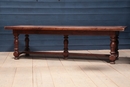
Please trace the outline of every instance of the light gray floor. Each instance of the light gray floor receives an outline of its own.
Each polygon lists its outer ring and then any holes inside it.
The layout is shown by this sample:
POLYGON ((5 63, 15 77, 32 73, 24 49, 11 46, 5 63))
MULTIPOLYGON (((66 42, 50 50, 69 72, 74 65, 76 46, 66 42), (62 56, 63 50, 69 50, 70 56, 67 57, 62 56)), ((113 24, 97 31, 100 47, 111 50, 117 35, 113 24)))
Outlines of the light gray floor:
MULTIPOLYGON (((18 60, 14 60, 13 57, 13 52, 0 52, 0 87, 130 87, 130 50, 119 50, 120 54, 119 60, 116 61, 116 64, 110 64, 103 60, 101 59, 108 59, 106 58, 99 58, 99 59, 95 57, 79 57, 73 58, 72 56, 69 60, 64 60, 63 58, 58 56, 54 58, 41 55, 37 56, 38 55, 33 55, 29 57, 25 57, 23 56, 18 60)), ((82 50, 78 51, 73 51, 71 52, 92 53, 109 53, 109 50, 89 50, 87 51, 82 50)))

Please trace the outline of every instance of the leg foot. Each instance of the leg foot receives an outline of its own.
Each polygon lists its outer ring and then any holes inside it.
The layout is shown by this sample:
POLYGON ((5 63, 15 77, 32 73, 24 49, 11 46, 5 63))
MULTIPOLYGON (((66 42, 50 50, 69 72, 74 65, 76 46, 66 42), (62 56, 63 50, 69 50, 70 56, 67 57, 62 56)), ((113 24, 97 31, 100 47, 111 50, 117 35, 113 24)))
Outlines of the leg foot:
POLYGON ((117 55, 110 55, 109 58, 109 63, 111 64, 115 64, 116 56, 117 55))
POLYGON ((65 61, 66 60, 68 59, 68 53, 63 53, 65 61))

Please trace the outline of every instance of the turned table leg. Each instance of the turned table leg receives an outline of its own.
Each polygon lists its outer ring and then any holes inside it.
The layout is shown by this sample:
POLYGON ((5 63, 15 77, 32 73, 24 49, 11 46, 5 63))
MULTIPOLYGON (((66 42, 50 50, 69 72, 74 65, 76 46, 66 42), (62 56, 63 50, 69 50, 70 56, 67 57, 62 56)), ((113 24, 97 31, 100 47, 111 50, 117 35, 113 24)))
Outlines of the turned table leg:
POLYGON ((64 35, 64 52, 63 53, 64 59, 67 59, 69 53, 68 50, 68 41, 69 43, 68 39, 68 35, 64 35))
POLYGON ((110 46, 110 54, 109 59, 111 64, 115 64, 115 60, 118 59, 118 54, 119 56, 118 49, 118 35, 114 35, 110 36, 111 41, 110 46))
POLYGON ((119 42, 118 37, 119 39, 118 35, 119 37, 119 32, 117 32, 116 37, 116 51, 117 57, 116 55, 116 60, 118 60, 119 56, 118 48, 119 42))
MULTIPOLYGON (((25 52, 29 52, 30 51, 29 46, 29 35, 27 33, 25 36, 25 52)), ((26 53, 25 56, 29 56, 29 53, 26 53)))
POLYGON ((15 33, 14 34, 14 53, 13 54, 15 58, 13 59, 20 59, 18 58, 19 56, 19 39, 18 41, 19 37, 18 38, 19 34, 15 33))

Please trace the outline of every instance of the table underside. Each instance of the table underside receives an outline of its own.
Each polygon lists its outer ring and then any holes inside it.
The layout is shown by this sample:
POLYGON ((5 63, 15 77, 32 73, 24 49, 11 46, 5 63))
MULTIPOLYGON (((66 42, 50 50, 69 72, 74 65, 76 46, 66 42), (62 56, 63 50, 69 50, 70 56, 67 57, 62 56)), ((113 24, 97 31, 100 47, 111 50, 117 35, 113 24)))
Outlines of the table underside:
POLYGON ((71 55, 78 56, 107 56, 109 59, 110 63, 115 63, 115 60, 117 60, 119 55, 118 48, 118 42, 119 44, 118 38, 119 32, 117 31, 74 31, 70 30, 72 31, 63 30, 65 31, 61 30, 51 30, 53 31, 46 30, 42 31, 44 30, 13 30, 14 40, 14 53, 15 59, 19 59, 20 54, 21 54, 25 53, 27 57, 28 56, 31 54, 46 54, 50 55, 48 54, 55 55, 63 55, 65 59, 69 58, 67 57, 71 55), (69 53, 68 48, 68 36, 70 35, 96 35, 94 36, 98 35, 102 36, 107 35, 105 36, 110 36, 110 54, 87 54, 83 53, 85 54, 81 53, 69 53), (29 43, 29 34, 49 34, 60 35, 64 35, 64 42, 63 40, 64 45, 63 52, 30 52, 29 43), (23 52, 19 52, 19 35, 21 34, 25 34, 25 50, 23 52))

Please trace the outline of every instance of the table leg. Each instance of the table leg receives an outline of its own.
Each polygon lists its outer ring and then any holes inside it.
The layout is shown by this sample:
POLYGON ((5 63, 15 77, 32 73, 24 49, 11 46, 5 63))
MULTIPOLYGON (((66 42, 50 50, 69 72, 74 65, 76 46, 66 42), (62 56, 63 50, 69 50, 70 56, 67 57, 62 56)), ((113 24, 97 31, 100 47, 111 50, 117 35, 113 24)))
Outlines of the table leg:
MULTIPOLYGON (((28 52, 30 51, 29 46, 29 35, 27 33, 25 36, 25 52, 28 52)), ((28 55, 30 54, 26 53, 25 56, 30 56, 28 55)))
POLYGON ((119 37, 119 32, 117 32, 116 37, 116 51, 117 55, 116 60, 118 60, 119 56, 118 48, 119 42, 118 37, 119 39, 118 35, 119 37))
POLYGON ((68 43, 69 43, 68 39, 68 35, 64 35, 64 54, 63 52, 64 59, 67 59, 69 53, 68 50, 68 43))
POLYGON ((114 35, 110 36, 111 41, 110 39, 111 43, 110 44, 110 54, 109 59, 111 64, 115 64, 115 61, 118 57, 118 36, 117 35, 114 35))
POLYGON ((13 59, 20 59, 18 58, 19 56, 19 39, 18 41, 19 37, 19 34, 15 33, 14 34, 14 53, 12 54, 16 57, 13 59))

